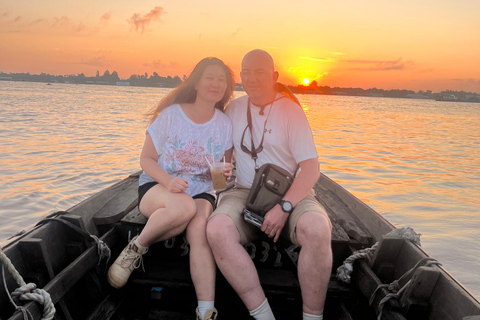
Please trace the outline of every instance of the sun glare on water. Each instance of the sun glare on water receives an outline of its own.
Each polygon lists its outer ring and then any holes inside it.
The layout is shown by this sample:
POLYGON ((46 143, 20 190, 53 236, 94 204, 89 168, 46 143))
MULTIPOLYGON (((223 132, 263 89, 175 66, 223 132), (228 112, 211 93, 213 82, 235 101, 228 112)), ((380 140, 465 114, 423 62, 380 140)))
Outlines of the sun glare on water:
POLYGON ((308 78, 304 78, 303 81, 304 84, 307 85, 311 82, 310 81, 308 78))

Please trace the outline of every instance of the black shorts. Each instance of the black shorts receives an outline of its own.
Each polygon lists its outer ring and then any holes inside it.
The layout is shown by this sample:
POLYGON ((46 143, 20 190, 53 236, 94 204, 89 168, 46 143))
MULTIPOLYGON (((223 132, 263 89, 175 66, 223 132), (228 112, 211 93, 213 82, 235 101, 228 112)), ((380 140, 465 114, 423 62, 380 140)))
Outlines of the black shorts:
MULTIPOLYGON (((139 205, 141 200, 148 190, 152 188, 154 186, 158 184, 157 182, 148 182, 138 187, 138 197, 139 195, 138 201, 139 205)), ((208 193, 201 193, 196 195, 195 195, 191 198, 196 199, 204 199, 210 202, 213 208, 215 209, 215 197, 212 195, 208 193)))

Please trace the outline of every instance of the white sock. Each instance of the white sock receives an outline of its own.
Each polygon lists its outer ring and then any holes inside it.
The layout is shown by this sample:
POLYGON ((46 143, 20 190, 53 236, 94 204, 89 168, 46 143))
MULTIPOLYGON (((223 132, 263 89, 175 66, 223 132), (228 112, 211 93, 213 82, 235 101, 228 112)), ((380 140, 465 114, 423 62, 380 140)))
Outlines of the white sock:
POLYGON ((249 312, 252 317, 257 320, 275 320, 275 318, 272 311, 270 307, 267 299, 265 299, 265 301, 258 307, 254 310, 250 311, 249 312))
POLYGON ((146 250, 147 252, 149 247, 146 247, 139 244, 138 239, 137 237, 134 242, 136 246, 140 249, 141 249, 142 253, 146 253, 146 250))
POLYGON ((316 315, 308 314, 304 312, 303 313, 303 320, 323 320, 323 314, 321 315, 316 315))
POLYGON ((200 315, 201 313, 202 318, 205 318, 206 313, 209 309, 213 309, 214 307, 214 301, 198 301, 198 308, 200 315))

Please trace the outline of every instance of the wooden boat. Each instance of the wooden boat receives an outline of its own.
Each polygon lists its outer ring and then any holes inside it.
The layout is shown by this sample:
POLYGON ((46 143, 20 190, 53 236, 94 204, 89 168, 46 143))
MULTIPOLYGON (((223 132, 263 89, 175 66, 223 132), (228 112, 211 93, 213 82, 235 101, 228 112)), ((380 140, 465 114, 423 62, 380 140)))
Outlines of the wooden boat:
MULTIPOLYGON (((150 251, 144 258, 144 271, 140 268, 135 270, 126 286, 118 290, 111 287, 106 280, 106 269, 133 236, 140 232, 146 222, 137 209, 138 172, 91 197, 68 210, 45 218, 34 228, 10 241, 2 250, 26 283, 32 282, 49 293, 56 310, 54 319, 193 319, 196 299, 189 272, 188 259, 188 246, 183 235, 151 246, 150 251), (112 257, 108 262, 101 258, 96 239, 90 235, 98 237, 111 249, 112 257)), ((314 188, 318 197, 328 210, 333 226, 332 236, 333 270, 328 289, 325 311, 325 319, 428 319, 465 320, 480 319, 480 302, 455 279, 416 244, 392 233, 396 228, 377 213, 323 174, 314 188), (350 284, 336 279, 335 272, 350 255, 360 249, 369 248, 375 244, 376 250, 368 249, 371 257, 354 261, 350 284), (391 290, 396 281, 398 294, 391 290)), ((301 319, 301 296, 295 270, 298 249, 284 244, 274 244, 266 237, 245 246, 257 266, 261 281, 277 319, 301 319)), ((249 319, 248 312, 224 278, 218 272, 216 302, 220 319, 249 319)), ((5 271, 3 284, 0 293, 0 319, 23 319, 24 315, 14 308, 7 293, 20 286, 10 272, 5 271)), ((32 301, 24 303, 16 301, 36 319, 40 319, 44 311, 40 304, 32 301)))

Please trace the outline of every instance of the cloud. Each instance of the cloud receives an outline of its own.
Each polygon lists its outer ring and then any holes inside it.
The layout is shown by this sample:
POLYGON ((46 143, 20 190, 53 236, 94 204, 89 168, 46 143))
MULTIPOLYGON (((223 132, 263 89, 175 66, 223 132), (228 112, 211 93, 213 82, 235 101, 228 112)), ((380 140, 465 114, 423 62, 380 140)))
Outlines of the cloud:
POLYGON ((152 67, 156 69, 158 69, 168 66, 163 63, 161 62, 163 61, 156 59, 158 60, 155 60, 151 63, 145 63, 141 66, 150 67, 152 67))
POLYGON ((62 18, 54 17, 54 21, 52 25, 52 27, 63 27, 70 24, 71 21, 70 18, 69 18, 65 16, 60 17, 62 18))
POLYGON ((135 28, 135 31, 143 33, 145 30, 146 26, 148 26, 152 21, 156 21, 160 20, 161 15, 165 14, 166 13, 163 8, 164 7, 157 6, 148 13, 143 15, 139 13, 135 13, 127 22, 131 25, 132 28, 135 28))
POLYGON ((42 23, 43 21, 44 23, 44 19, 42 18, 40 18, 30 23, 31 26, 37 25, 42 23))
POLYGON ((86 25, 81 22, 79 24, 74 27, 74 29, 76 32, 80 32, 86 29, 86 25))
POLYGON ((235 37, 241 30, 243 28, 239 28, 234 32, 232 33, 231 37, 235 37))
MULTIPOLYGON (((85 30, 88 30, 88 27, 82 22, 76 22, 66 16, 59 17, 61 18, 55 17, 53 18, 53 22, 51 25, 52 28, 56 28, 60 30, 72 30, 75 32, 81 32, 85 30)), ((42 19, 38 19, 40 20, 37 20, 33 23, 31 25, 37 24, 42 22, 42 19)))
POLYGON ((330 74, 326 71, 320 74, 318 74, 312 79, 310 80, 318 80, 325 77, 329 75, 330 74))
POLYGON ((363 71, 370 71, 393 70, 403 70, 409 68, 415 64, 413 61, 402 61, 402 58, 398 58, 400 59, 388 61, 366 60, 341 60, 343 62, 360 65, 366 65, 366 67, 360 67, 350 68, 350 70, 363 71))
POLYGON ((111 14, 109 13, 105 13, 101 16, 100 20, 103 21, 107 21, 111 19, 111 14))
POLYGON ((21 16, 17 16, 13 21, 14 23, 18 22, 23 18, 21 16))
POLYGON ((92 66, 97 67, 106 65, 105 64, 106 57, 103 55, 99 55, 99 56, 88 59, 83 59, 80 61, 73 64, 78 64, 92 66))
POLYGON ((478 86, 478 89, 480 89, 480 79, 469 78, 467 79, 460 79, 456 78, 458 79, 450 79, 453 81, 458 82, 462 84, 470 85, 474 85, 478 86))
POLYGON ((300 57, 300 59, 310 60, 318 62, 331 62, 332 60, 333 59, 327 58, 323 58, 307 57, 300 57))
POLYGON ((156 69, 161 69, 175 67, 177 64, 174 62, 173 61, 168 63, 169 64, 164 63, 160 60, 156 59, 158 60, 155 60, 151 63, 145 63, 141 66, 150 67, 156 69))

